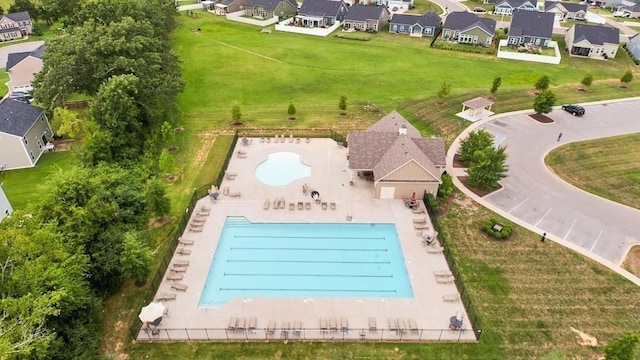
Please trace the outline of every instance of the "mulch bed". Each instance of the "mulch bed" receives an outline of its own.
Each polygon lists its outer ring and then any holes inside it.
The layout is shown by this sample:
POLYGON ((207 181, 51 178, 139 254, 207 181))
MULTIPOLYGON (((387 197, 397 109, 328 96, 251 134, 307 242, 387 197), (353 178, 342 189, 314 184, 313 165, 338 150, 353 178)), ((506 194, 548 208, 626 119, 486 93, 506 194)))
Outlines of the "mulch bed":
POLYGON ((453 160, 453 167, 456 168, 464 168, 467 166, 459 160, 459 154, 455 154, 453 160))
POLYGON ((464 176, 460 176, 462 177, 458 177, 459 181, 468 189, 472 191, 472 192, 480 197, 483 197, 489 194, 502 188, 502 185, 498 188, 491 191, 486 191, 482 189, 475 187, 471 186, 468 181, 468 177, 464 176))
POLYGON ((553 123, 554 121, 554 120, 542 114, 532 114, 528 116, 541 123, 553 123))

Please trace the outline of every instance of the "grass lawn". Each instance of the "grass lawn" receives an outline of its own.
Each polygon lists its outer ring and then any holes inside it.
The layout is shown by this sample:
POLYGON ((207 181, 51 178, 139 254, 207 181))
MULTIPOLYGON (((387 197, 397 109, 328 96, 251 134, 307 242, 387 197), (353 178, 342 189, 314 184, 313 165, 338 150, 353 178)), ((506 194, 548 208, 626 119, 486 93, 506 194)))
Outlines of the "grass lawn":
POLYGON ((407 14, 419 14, 421 15, 427 12, 433 12, 439 15, 443 13, 443 9, 439 6, 431 1, 425 0, 414 0, 414 8, 411 9, 405 12, 407 14))
POLYGON ((635 208, 640 210, 640 134, 633 134, 588 141, 566 144, 550 152, 544 161, 557 174, 566 181, 584 190, 597 195, 635 208))
MULTIPOLYGON (((494 78, 501 75, 502 81, 493 110, 501 112, 531 108, 534 97, 528 93, 540 75, 549 75, 559 103, 607 99, 640 95, 640 86, 633 84, 627 89, 617 89, 618 78, 628 69, 633 69, 627 55, 606 62, 564 57, 560 65, 554 66, 497 59, 493 56, 429 49, 430 38, 410 38, 382 32, 371 36, 368 42, 333 37, 319 38, 279 32, 260 34, 260 28, 226 21, 223 17, 202 13, 198 18, 178 17, 179 26, 173 34, 174 48, 181 58, 186 86, 179 100, 183 113, 180 123, 184 128, 175 138, 178 180, 169 185, 174 215, 181 214, 194 188, 210 183, 217 175, 231 142, 231 109, 234 104, 240 105, 245 128, 331 128, 345 134, 352 129, 362 129, 378 119, 385 113, 396 108, 425 135, 436 134, 450 141, 470 123, 454 117, 461 109, 461 102, 487 94, 494 78), (587 93, 575 89, 586 73, 594 74, 595 81, 587 93), (451 82, 453 92, 444 99, 434 98, 443 80, 451 82), (343 94, 348 97, 348 116, 339 116, 338 101, 343 94), (287 120, 288 103, 296 104, 297 121, 287 120), (203 29, 197 33, 191 31, 195 26, 203 29)), ((603 351, 578 345, 569 325, 605 340, 640 327, 637 310, 640 300, 638 289, 605 268, 552 243, 539 244, 537 236, 517 227, 513 238, 505 243, 489 242, 478 230, 479 224, 491 214, 461 198, 444 220, 446 233, 452 241, 468 287, 484 324, 482 339, 479 344, 374 344, 244 343, 222 344, 202 343, 132 344, 127 328, 139 310, 145 289, 128 285, 105 303, 103 354, 108 359, 125 352, 132 359, 155 358, 199 358, 234 359, 295 358, 332 359, 341 358, 397 359, 406 358, 529 359, 551 354, 590 356, 603 351)), ((175 224, 170 224, 154 233, 158 244, 157 253, 163 255, 163 240, 175 224)))
POLYGON ((71 167, 77 160, 73 151, 58 152, 44 153, 38 162, 36 167, 9 171, 4 172, 0 179, 3 184, 3 188, 14 210, 25 210, 29 203, 38 199, 41 185, 57 170, 71 167))

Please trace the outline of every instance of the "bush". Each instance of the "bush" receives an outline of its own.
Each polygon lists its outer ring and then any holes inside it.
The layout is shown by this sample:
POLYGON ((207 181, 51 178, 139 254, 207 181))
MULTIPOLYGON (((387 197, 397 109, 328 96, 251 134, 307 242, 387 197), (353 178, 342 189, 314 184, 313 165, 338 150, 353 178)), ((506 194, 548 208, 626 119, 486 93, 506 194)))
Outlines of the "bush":
POLYGON ((488 219, 483 225, 482 230, 489 235, 497 239, 507 239, 511 235, 512 231, 512 225, 507 223, 502 223, 498 222, 495 218, 488 219))
POLYGON ((442 199, 445 200, 454 193, 455 187, 454 187, 451 175, 445 174, 444 173, 441 177, 442 182, 439 187, 438 191, 437 196, 442 199))
POLYGON ((437 213, 439 210, 439 205, 438 201, 434 195, 429 193, 428 195, 427 193, 427 205, 432 209, 434 213, 437 213))

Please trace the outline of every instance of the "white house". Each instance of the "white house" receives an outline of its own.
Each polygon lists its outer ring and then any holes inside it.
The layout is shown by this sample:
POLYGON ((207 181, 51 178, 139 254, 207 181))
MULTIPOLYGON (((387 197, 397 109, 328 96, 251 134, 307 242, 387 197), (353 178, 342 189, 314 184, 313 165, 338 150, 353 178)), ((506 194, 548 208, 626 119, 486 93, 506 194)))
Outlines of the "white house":
POLYGON ((1 221, 6 217, 10 215, 13 211, 8 199, 5 194, 2 187, 2 185, 0 182, 0 221, 1 221))

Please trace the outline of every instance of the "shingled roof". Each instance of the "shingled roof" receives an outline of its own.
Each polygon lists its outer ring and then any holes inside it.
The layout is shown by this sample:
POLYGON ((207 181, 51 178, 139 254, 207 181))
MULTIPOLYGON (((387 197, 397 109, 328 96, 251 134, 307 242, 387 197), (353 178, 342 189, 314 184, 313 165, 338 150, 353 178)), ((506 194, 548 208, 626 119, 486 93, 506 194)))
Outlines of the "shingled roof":
POLYGON ((290 3, 293 7, 297 8, 297 3, 293 0, 249 0, 247 3, 246 7, 250 7, 261 6, 265 8, 265 10, 270 11, 275 11, 276 7, 283 1, 290 3))
POLYGON ((9 99, 0 102, 0 132, 6 133, 17 136, 23 137, 33 125, 44 111, 43 109, 25 103, 9 99))
POLYGON ((603 45, 604 43, 619 44, 619 30, 616 28, 597 25, 592 25, 574 24, 574 44, 579 42, 585 40, 592 44, 603 45))
POLYGON ((379 19, 382 12, 384 11, 388 11, 385 6, 381 5, 376 6, 358 5, 354 5, 349 8, 347 13, 345 16, 345 20, 360 21, 375 20, 379 19))
POLYGON ((298 13, 309 16, 316 16, 321 17, 328 16, 335 17, 338 13, 341 7, 344 3, 340 0, 341 1, 325 0, 304 0, 298 13))
POLYGON ((9 70, 22 61, 28 57, 31 56, 35 58, 41 59, 43 54, 45 45, 43 44, 33 51, 29 52, 11 53, 7 56, 6 70, 9 70))
POLYGON ((521 10, 516 10, 513 15, 510 26, 508 36, 527 36, 550 39, 552 36, 554 20, 554 14, 542 12, 521 10))
POLYGON ((390 22, 391 24, 413 25, 418 24, 423 27, 439 27, 441 19, 436 13, 428 12, 422 15, 394 14, 390 22))
POLYGON ((27 11, 23 11, 21 12, 11 13, 3 15, 5 17, 17 22, 30 20, 30 16, 28 12, 27 11))
POLYGON ((447 17, 445 21, 443 28, 454 30, 457 30, 462 32, 477 26, 479 27, 489 34, 493 35, 495 31, 496 21, 488 18, 480 18, 475 14, 467 12, 451 12, 447 17))
POLYGON ((496 2, 496 6, 498 6, 506 4, 515 9, 520 7, 526 3, 529 2, 532 6, 536 7, 537 1, 532 2, 531 0, 501 0, 503 1, 498 1, 496 2))
POLYGON ((586 3, 582 4, 578 3, 574 3, 554 1, 545 1, 544 3, 545 9, 545 11, 548 11, 559 6, 563 7, 565 9, 569 12, 576 13, 582 10, 586 13, 587 11, 587 7, 586 3))
POLYGON ((349 145, 349 168, 353 170, 365 170, 373 171, 376 179, 382 178, 410 161, 415 161, 422 167, 436 178, 440 179, 440 173, 436 166, 445 166, 445 145, 443 140, 438 138, 423 138, 417 129, 413 126, 397 112, 393 111, 364 131, 349 133, 348 141, 349 145))

